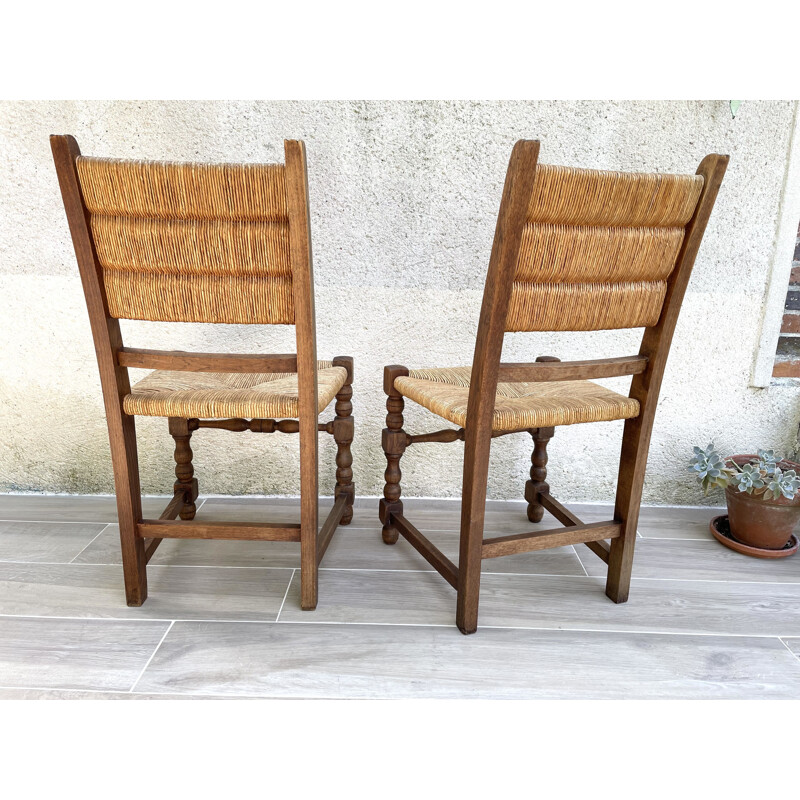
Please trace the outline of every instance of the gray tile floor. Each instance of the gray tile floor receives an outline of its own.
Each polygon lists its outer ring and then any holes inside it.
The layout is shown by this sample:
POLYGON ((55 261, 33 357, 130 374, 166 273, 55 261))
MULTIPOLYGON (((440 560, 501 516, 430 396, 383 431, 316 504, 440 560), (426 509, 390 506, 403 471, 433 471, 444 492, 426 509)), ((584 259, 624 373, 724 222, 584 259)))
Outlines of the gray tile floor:
MULTIPOLYGON (((770 562, 739 555, 719 545, 707 532, 713 509, 646 508, 642 511, 630 602, 617 607, 603 595, 604 565, 582 545, 485 561, 479 633, 465 638, 454 627, 455 593, 403 539, 392 548, 381 543, 376 500, 358 499, 352 526, 339 529, 323 561, 318 610, 304 613, 299 607, 299 547, 291 543, 171 540, 163 542, 148 569, 149 599, 142 608, 128 608, 124 602, 113 497, 0 496, 0 698, 112 699, 269 697, 698 698, 800 698, 800 556, 770 562)), ((296 520, 298 503, 290 499, 210 498, 201 504, 198 519, 296 520)), ((458 550, 458 501, 407 500, 407 516, 455 561, 458 550)), ((496 534, 529 530, 522 503, 489 502, 486 532, 496 534)), ((588 521, 609 518, 610 507, 573 505, 576 514, 588 521)), ((166 498, 145 498, 145 514, 156 515, 166 503, 166 498)), ((540 527, 556 524, 547 516, 540 527)))

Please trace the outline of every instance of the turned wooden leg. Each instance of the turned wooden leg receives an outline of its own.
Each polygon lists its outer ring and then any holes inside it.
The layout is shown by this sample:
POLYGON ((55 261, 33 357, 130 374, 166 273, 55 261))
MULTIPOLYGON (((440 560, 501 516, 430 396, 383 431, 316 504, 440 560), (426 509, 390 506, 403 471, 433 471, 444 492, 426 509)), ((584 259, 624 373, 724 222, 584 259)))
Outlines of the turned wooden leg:
POLYGON ((386 407, 387 411, 386 422, 387 426, 382 433, 382 444, 387 460, 385 476, 384 498, 380 501, 379 516, 383 524, 382 535, 383 541, 389 545, 397 542, 399 533, 392 523, 392 514, 402 515, 403 506, 400 500, 401 492, 400 481, 402 476, 399 463, 406 446, 406 435, 403 429, 403 418, 404 400, 394 387, 394 382, 397 377, 408 374, 408 368, 395 365, 384 367, 384 390, 387 395, 386 407))
POLYGON ((336 474, 335 500, 343 494, 348 498, 344 513, 340 521, 340 525, 347 525, 352 521, 355 490, 353 481, 352 460, 351 446, 354 434, 354 420, 352 414, 352 401, 353 359, 349 357, 337 357, 333 359, 333 366, 341 366, 348 370, 347 380, 336 396, 335 412, 336 416, 333 423, 333 436, 337 446, 336 463, 337 467, 336 474))
MULTIPOLYGON (((540 522, 544 513, 544 509, 538 502, 538 496, 549 491, 549 486, 546 482, 547 444, 554 434, 553 426, 530 430, 534 443, 534 447, 531 458, 532 464, 530 472, 530 480, 526 483, 524 496, 528 504, 527 513, 528 519, 532 522, 540 522)), ((552 356, 539 356, 534 361, 539 362, 559 362, 559 358, 552 356)))
POLYGON ((192 462, 193 454, 190 445, 192 430, 190 426, 190 420, 182 418, 169 418, 169 431, 175 441, 175 447, 174 456, 176 464, 175 472, 177 480, 174 484, 174 494, 183 493, 186 499, 179 517, 184 520, 190 520, 194 518, 196 511, 195 501, 198 495, 198 483, 194 476, 194 471, 192 462))
POLYGON ((530 472, 530 480, 526 481, 524 497, 528 503, 527 516, 531 522, 540 522, 544 513, 544 507, 537 501, 540 495, 549 492, 549 486, 546 481, 547 471, 546 467, 548 459, 547 452, 547 444, 554 434, 554 427, 549 427, 531 430, 534 446, 531 458, 532 464, 530 472))

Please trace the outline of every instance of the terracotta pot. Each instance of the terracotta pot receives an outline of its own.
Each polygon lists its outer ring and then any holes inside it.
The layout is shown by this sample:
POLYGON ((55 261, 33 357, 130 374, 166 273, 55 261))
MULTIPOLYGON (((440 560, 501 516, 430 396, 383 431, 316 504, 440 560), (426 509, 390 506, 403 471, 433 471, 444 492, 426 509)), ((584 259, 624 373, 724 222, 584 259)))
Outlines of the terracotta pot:
MULTIPOLYGON (((738 540, 753 547, 776 550, 783 549, 792 535, 800 526, 800 496, 790 500, 782 497, 777 500, 772 499, 771 494, 767 500, 763 495, 758 496, 739 491, 734 487, 729 486, 725 489, 731 534, 738 540)), ((744 454, 734 456, 730 459, 739 465, 747 463, 756 456, 744 454)), ((800 464, 783 460, 779 465, 783 469, 793 469, 800 473, 800 464)))

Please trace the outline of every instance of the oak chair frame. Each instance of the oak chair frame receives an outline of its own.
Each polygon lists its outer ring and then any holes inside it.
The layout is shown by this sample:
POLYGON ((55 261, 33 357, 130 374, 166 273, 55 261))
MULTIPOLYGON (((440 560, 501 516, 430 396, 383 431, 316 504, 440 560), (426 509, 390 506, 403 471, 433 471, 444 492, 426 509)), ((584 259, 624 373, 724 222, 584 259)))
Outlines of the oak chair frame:
POLYGON ((728 162, 728 156, 710 154, 703 159, 695 173, 704 177, 704 184, 667 283, 666 295, 657 325, 645 328, 638 355, 585 361, 562 362, 553 357, 538 357, 534 363, 500 363, 514 275, 534 182, 540 142, 521 139, 513 148, 503 191, 481 309, 470 382, 465 427, 409 436, 403 429, 404 398, 394 386, 395 378, 409 374, 408 368, 396 364, 384 368, 384 390, 387 396, 387 418, 381 441, 387 460, 384 494, 379 510, 384 543, 394 544, 401 533, 457 592, 456 625, 465 635, 477 631, 481 559, 581 543, 608 565, 606 595, 616 603, 628 600, 639 511, 652 428, 667 357, 690 274, 728 162), (528 519, 538 523, 547 509, 565 527, 484 539, 483 533, 491 438, 521 431, 493 431, 492 420, 498 382, 567 381, 632 375, 629 395, 640 403, 640 413, 624 423, 614 514, 611 520, 586 524, 554 498, 546 481, 547 443, 554 434, 553 427, 526 429, 534 441, 531 476, 525 487, 528 519), (459 563, 458 567, 404 517, 400 485, 400 459, 408 445, 426 442, 450 442, 465 441, 459 563))
POLYGON ((72 135, 56 135, 49 137, 86 300, 99 369, 109 434, 118 512, 127 605, 140 607, 148 597, 146 566, 163 538, 201 538, 288 541, 301 543, 301 608, 315 609, 318 595, 318 568, 337 526, 351 522, 355 490, 352 478, 350 445, 353 439, 352 392, 353 358, 345 355, 333 359, 333 365, 345 368, 347 379, 336 396, 335 418, 319 424, 313 273, 305 147, 303 141, 285 140, 285 165, 289 223, 289 246, 292 269, 297 353, 284 355, 196 353, 128 348, 123 345, 119 320, 109 314, 103 279, 77 171, 80 148, 72 135), (285 420, 168 418, 169 431, 175 441, 176 479, 172 498, 158 519, 143 519, 134 415, 124 413, 123 398, 131 392, 128 367, 196 372, 239 373, 298 373, 298 418, 285 420), (191 436, 199 428, 218 428, 233 431, 300 433, 301 522, 294 524, 258 523, 193 522, 198 486, 192 463, 191 436), (337 444, 335 502, 320 530, 318 524, 318 432, 332 434, 337 444))

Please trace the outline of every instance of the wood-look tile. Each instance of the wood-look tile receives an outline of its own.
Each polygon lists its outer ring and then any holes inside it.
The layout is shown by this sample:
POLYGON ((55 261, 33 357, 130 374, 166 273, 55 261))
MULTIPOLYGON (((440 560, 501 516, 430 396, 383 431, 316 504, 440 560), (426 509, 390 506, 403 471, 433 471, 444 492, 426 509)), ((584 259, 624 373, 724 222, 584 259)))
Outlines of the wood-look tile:
MULTIPOLYGON (((798 598, 800 601, 800 558, 760 559, 737 553, 713 539, 706 541, 697 541, 685 539, 653 539, 641 538, 636 542, 632 574, 636 578, 667 578, 692 580, 793 582, 798 584, 798 598)), ((605 576, 607 566, 584 547, 578 553, 589 575, 605 576)))
POLYGON ((783 640, 794 655, 795 654, 800 661, 800 638, 787 638, 783 640))
MULTIPOLYGON (((481 581, 479 625, 486 626, 748 635, 800 636, 800 586, 787 584, 634 580, 628 604, 614 605, 605 595, 603 578, 484 574, 481 581)), ((299 611, 297 575, 293 581, 280 620, 300 622, 351 622, 385 624, 454 624, 455 593, 438 574, 405 572, 351 572, 330 570, 320 574, 320 602, 312 619, 299 611)))
MULTIPOLYGON (((108 523, 117 523, 116 499, 112 496, 28 495, 0 495, 0 520, 17 521, 30 521, 108 523)), ((142 502, 144 515, 158 517, 169 501, 169 497, 143 497, 142 502)))
POLYGON ((644 538, 661 538, 714 540, 709 529, 710 520, 715 516, 726 513, 725 508, 711 507, 697 508, 650 506, 642 506, 640 513, 638 528, 639 534, 644 538))
POLYGON ((0 561, 47 562, 60 562, 67 563, 79 553, 106 527, 104 523, 89 524, 71 523, 26 522, 0 522, 0 561))
POLYGON ((414 624, 448 625, 453 623, 455 611, 455 591, 435 572, 321 570, 319 577, 319 602, 313 614, 300 610, 300 577, 297 571, 293 577, 280 618, 280 622, 414 624))
POLYGON ((0 701, 7 700, 75 700, 79 701, 132 700, 181 700, 185 701, 198 700, 212 700, 229 699, 211 696, 197 696, 186 694, 159 694, 121 691, 113 692, 85 689, 8 688, 2 687, 0 691, 0 701))
POLYGON ((466 638, 454 628, 354 625, 257 625, 245 623, 175 623, 136 687, 141 692, 177 692, 229 696, 333 698, 524 698, 618 699, 639 698, 800 698, 800 665, 777 639, 483 629, 466 638))
MULTIPOLYGON (((447 530, 456 531, 460 530, 461 509, 461 500, 403 498, 405 516, 421 531, 447 530)), ((485 533, 498 535, 560 526, 559 522, 546 512, 542 522, 534 525, 528 521, 526 514, 527 502, 488 500, 486 504, 485 523, 485 533)), ((596 504, 569 504, 568 507, 585 522, 601 521, 613 518, 613 506, 596 504)), ((371 517, 377 521, 378 499, 361 498, 356 500, 353 524, 363 525, 368 523, 371 517)))
POLYGON ((19 687, 94 689, 126 691, 131 688, 168 628, 168 622, 132 622, 60 619, 34 619, 0 616, 0 686, 19 687))
MULTIPOLYGON (((274 542, 172 539, 163 541, 151 561, 152 565, 251 567, 300 567, 299 544, 288 542, 274 542)), ((379 524, 371 529, 340 527, 330 544, 322 563, 322 569, 432 570, 430 566, 407 541, 401 538, 394 546, 383 544, 379 524)), ((483 565, 484 571, 541 574, 584 575, 584 570, 572 546, 488 560, 483 565)), ((103 564, 121 564, 118 526, 110 527, 76 558, 76 563, 103 564)), ((434 531, 427 534, 433 543, 457 563, 459 537, 457 531, 434 531)))
POLYGON ((122 573, 120 567, 76 564, 58 565, 0 563, 0 614, 26 616, 114 618, 135 619, 226 619, 275 621, 292 572, 281 569, 239 569, 148 566, 149 597, 141 607, 127 607, 125 600, 122 573))
POLYGON ((616 605, 604 595, 605 578, 585 578, 538 576, 525 577, 488 575, 482 579, 480 623, 485 625, 712 634, 785 636, 800 635, 800 586, 792 584, 661 580, 633 579, 628 603, 616 605))

